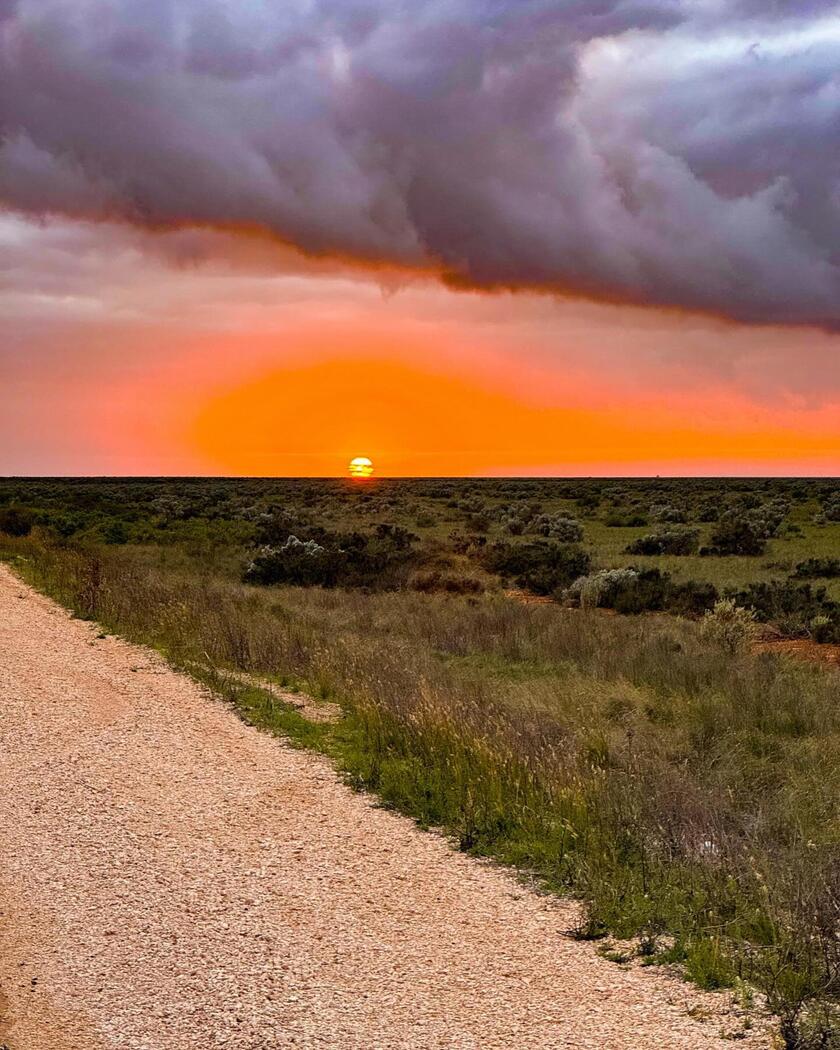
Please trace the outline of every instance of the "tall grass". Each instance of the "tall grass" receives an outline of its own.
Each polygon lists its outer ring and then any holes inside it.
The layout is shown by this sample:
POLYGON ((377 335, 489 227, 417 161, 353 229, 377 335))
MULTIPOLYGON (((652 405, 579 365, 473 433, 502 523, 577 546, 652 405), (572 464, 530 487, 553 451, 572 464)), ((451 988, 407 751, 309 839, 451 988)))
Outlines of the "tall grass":
POLYGON ((782 1018, 789 1047, 833 1046, 832 1011, 840 993, 840 676, 769 654, 737 654, 713 647, 692 623, 661 617, 625 618, 487 598, 480 601, 405 593, 374 595, 285 588, 258 589, 160 564, 156 556, 125 550, 75 550, 28 541, 4 543, 23 575, 81 615, 162 650, 176 663, 286 677, 343 705, 346 713, 329 746, 351 778, 427 825, 444 827, 467 850, 521 866, 549 888, 578 893, 589 902, 585 933, 641 937, 649 953, 682 962, 693 980, 714 988, 741 978, 759 987, 782 1018))

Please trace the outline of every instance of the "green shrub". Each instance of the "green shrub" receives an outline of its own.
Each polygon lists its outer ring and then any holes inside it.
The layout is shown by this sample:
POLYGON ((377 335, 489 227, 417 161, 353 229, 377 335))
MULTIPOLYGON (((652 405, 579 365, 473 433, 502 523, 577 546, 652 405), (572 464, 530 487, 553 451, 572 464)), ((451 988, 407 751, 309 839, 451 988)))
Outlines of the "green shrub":
POLYGON ((826 497, 823 503, 822 515, 825 520, 831 522, 840 522, 840 492, 835 492, 826 497))
POLYGON ((809 584, 796 585, 789 581, 776 581, 762 581, 754 583, 743 589, 727 594, 739 605, 754 609, 757 617, 762 622, 775 624, 785 635, 792 637, 809 635, 812 622, 815 618, 825 616, 833 627, 821 631, 825 635, 831 635, 823 640, 834 640, 834 636, 840 629, 840 605, 829 598, 824 587, 814 588, 809 584))
POLYGON ((582 608, 613 608, 618 591, 629 584, 634 584, 638 577, 638 571, 630 568, 618 568, 599 571, 590 575, 579 577, 567 589, 563 597, 582 608))
POLYGON ((591 561, 590 555, 578 545, 545 541, 536 541, 516 544, 496 543, 488 546, 481 559, 486 568, 504 577, 513 578, 518 585, 541 595, 549 595, 564 589, 575 579, 588 571, 591 561))
POLYGON ((34 515, 27 509, 14 506, 4 508, 0 508, 0 533, 14 537, 24 537, 30 534, 34 521, 34 515))
POLYGON ((119 545, 127 543, 129 538, 129 534, 125 523, 117 519, 113 519, 103 526, 101 531, 104 542, 110 545, 119 545))
POLYGON ((691 617, 699 616, 712 608, 719 598, 718 592, 714 585, 706 581, 689 580, 677 583, 670 581, 666 597, 666 609, 675 615, 691 617))
POLYGON ((584 608, 607 608, 627 614, 668 610, 677 615, 688 616, 699 615, 713 606, 718 596, 714 585, 692 581, 674 583, 669 574, 655 568, 640 570, 634 568, 607 569, 578 579, 563 593, 567 600, 584 608))
POLYGON ((813 639, 818 643, 827 643, 833 641, 837 634, 837 628, 830 617, 824 614, 819 614, 812 619, 810 625, 810 632, 813 639))
POLYGON ((245 582, 268 585, 275 584, 332 587, 336 586, 387 589, 402 585, 415 560, 412 548, 418 538, 399 526, 381 524, 376 526, 373 534, 330 534, 318 529, 321 542, 313 538, 302 540, 292 534, 278 547, 265 545, 256 552, 242 575, 245 582))
POLYGON ((756 617, 753 611, 737 605, 733 599, 725 598, 716 602, 712 610, 707 611, 701 623, 701 632, 705 639, 731 653, 745 651, 756 635, 756 617))
POLYGON ((743 556, 757 556, 765 552, 766 544, 761 528, 752 520, 743 515, 727 511, 719 520, 711 534, 711 546, 700 549, 701 554, 724 556, 736 555, 743 556))
POLYGON ((583 538, 583 528, 577 520, 562 514, 555 515, 541 514, 531 521, 528 531, 546 537, 550 538, 562 543, 579 543, 583 538))
POLYGON ((799 579, 818 578, 835 578, 840 577, 840 558, 811 558, 797 564, 792 576, 799 579))
POLYGON ((685 524, 688 519, 684 510, 668 504, 653 504, 650 509, 650 516, 653 521, 660 525, 671 524, 685 524))
POLYGON ((639 538, 627 546, 626 553, 640 555, 691 555, 697 551, 699 536, 699 529, 678 529, 668 528, 639 538))

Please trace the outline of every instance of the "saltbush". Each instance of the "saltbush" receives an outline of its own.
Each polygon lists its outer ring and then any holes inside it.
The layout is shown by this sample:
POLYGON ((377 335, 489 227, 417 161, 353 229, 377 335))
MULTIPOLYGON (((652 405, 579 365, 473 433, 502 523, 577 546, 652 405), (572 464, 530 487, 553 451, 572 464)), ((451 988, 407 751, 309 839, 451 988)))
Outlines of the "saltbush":
POLYGON ((716 602, 712 610, 707 611, 701 623, 701 634, 708 641, 731 653, 735 653, 746 649, 755 636, 757 629, 755 611, 739 606, 732 598, 723 598, 716 602))
POLYGON ((831 494, 824 500, 822 514, 826 521, 835 522, 840 522, 840 492, 836 492, 831 494))
POLYGON ((485 567, 501 576, 513 578, 518 585, 541 595, 549 595, 565 588, 575 579, 588 571, 591 561, 590 555, 577 545, 541 540, 516 544, 496 543, 488 546, 481 557, 485 567))
POLYGON ((674 582, 668 574, 656 569, 619 568, 604 570, 578 578, 566 591, 564 596, 571 604, 586 607, 608 608, 623 613, 636 613, 667 610, 677 615, 694 616, 701 614, 714 605, 719 595, 713 585, 696 581, 674 582))
POLYGON ((714 585, 707 581, 688 580, 680 583, 670 582, 666 597, 666 606, 668 611, 676 615, 692 617, 699 616, 713 607, 719 597, 718 592, 714 585))
POLYGON ((747 511, 745 515, 757 535, 764 539, 769 539, 777 535, 790 509, 789 503, 785 499, 778 498, 747 511))
POLYGON ((721 511, 718 503, 709 501, 701 505, 698 511, 697 518, 700 522, 705 523, 715 522, 719 519, 721 511))
POLYGON ((418 538, 398 525, 382 524, 376 526, 373 534, 352 533, 346 534, 329 534, 320 529, 318 539, 312 537, 304 541, 291 534, 281 546, 264 545, 258 549, 244 571, 243 579, 246 583, 334 587, 338 586, 377 589, 391 589, 404 583, 414 559, 412 548, 418 538))
POLYGON ((522 535, 528 526, 541 509, 541 505, 524 500, 520 500, 496 507, 495 516, 503 529, 512 535, 522 535))
POLYGON ((30 534, 34 521, 34 515, 27 509, 14 506, 0 508, 0 533, 14 537, 23 537, 30 534))
POLYGON ((667 528, 660 531, 646 535, 637 539, 627 546, 626 553, 641 555, 691 555, 697 551, 699 536, 699 529, 685 529, 667 528))
POLYGON ((650 509, 650 516, 652 520, 658 524, 684 524, 688 520, 685 511, 681 509, 668 504, 653 504, 650 509))
POLYGON ((542 514, 533 519, 528 531, 565 543, 579 543, 583 538, 583 528, 577 520, 562 514, 553 515, 542 514))
POLYGON ((797 585, 789 581, 757 581, 740 590, 727 595, 739 605, 753 609, 759 621, 775 625, 788 637, 805 637, 810 635, 812 622, 818 617, 826 617, 831 625, 821 631, 823 641, 835 641, 840 635, 840 604, 829 598, 825 587, 814 588, 809 584, 797 585))
POLYGON ((739 555, 746 556, 757 556, 765 552, 766 544, 762 531, 752 520, 745 515, 730 511, 722 515, 711 534, 711 545, 700 549, 701 554, 721 556, 739 555))
POLYGON ((799 579, 822 578, 835 578, 840 577, 840 558, 811 558, 797 564, 792 576, 799 579))
POLYGON ((831 642, 835 637, 837 633, 836 625, 832 621, 830 617, 824 614, 820 614, 811 619, 810 628, 811 637, 818 643, 824 643, 831 642))
POLYGON ((590 575, 582 576, 575 580, 566 591, 564 597, 582 608, 612 608, 619 589, 633 584, 638 576, 637 570, 627 568, 617 568, 598 571, 590 575))

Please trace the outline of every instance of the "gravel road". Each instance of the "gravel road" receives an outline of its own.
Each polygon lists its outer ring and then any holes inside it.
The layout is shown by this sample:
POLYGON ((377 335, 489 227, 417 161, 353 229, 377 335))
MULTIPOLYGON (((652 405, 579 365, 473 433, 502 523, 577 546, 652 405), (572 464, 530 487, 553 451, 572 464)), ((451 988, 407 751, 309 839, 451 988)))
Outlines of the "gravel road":
MULTIPOLYGON (((707 1050, 732 1046, 721 1031, 740 1024, 720 996, 706 996, 660 971, 621 968, 565 934, 575 919, 575 905, 546 899, 524 889, 505 873, 456 853, 439 837, 418 831, 409 821, 377 808, 342 784, 326 762, 243 725, 229 709, 147 651, 114 638, 98 639, 95 626, 75 620, 0 566, 0 1043, 12 1050, 271 1050, 275 1048, 519 1050, 554 1048, 707 1050)), ((755 1029, 739 1045, 769 1046, 755 1029)))

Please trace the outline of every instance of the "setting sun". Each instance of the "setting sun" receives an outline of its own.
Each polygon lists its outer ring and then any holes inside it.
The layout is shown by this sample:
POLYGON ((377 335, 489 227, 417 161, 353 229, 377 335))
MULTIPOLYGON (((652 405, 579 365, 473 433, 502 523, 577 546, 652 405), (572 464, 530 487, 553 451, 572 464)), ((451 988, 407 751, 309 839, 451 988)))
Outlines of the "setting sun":
POLYGON ((374 470, 372 461, 366 457, 355 457, 349 464, 349 472, 352 477, 362 479, 368 478, 372 476, 374 470))

